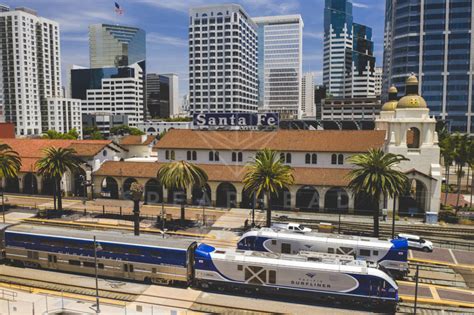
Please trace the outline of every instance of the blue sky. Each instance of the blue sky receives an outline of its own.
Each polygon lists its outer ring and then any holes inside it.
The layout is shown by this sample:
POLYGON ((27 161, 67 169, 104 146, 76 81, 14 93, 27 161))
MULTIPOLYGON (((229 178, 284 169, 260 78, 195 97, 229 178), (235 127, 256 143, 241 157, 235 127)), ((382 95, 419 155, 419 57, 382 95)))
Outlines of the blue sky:
MULTIPOLYGON (((173 72, 178 74, 180 78, 180 94, 186 93, 188 88, 187 52, 188 9, 192 6, 231 2, 241 4, 251 17, 270 15, 293 14, 301 14, 305 25, 303 43, 304 54, 303 59, 303 71, 314 71, 317 75, 317 82, 321 82, 323 48, 322 43, 324 8, 324 0, 241 0, 227 1, 205 0, 117 0, 124 10, 124 15, 118 17, 114 11, 114 1, 104 0, 0 0, 11 7, 24 6, 37 10, 39 15, 52 19, 60 23, 61 37, 61 49, 63 84, 67 84, 67 69, 73 64, 89 66, 88 37, 88 25, 95 23, 110 23, 137 26, 147 31, 147 71, 151 72, 168 73, 173 72)), ((382 66, 384 10, 385 0, 353 0, 354 6, 354 21, 371 26, 373 30, 373 38, 375 42, 375 51, 378 66, 382 66)))

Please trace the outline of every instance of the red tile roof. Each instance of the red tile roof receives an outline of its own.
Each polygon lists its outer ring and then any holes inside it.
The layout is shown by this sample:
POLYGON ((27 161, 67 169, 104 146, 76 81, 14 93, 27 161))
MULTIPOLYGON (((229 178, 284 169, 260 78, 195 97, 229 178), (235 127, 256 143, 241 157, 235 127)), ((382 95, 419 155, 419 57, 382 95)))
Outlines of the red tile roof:
POLYGON ((124 146, 133 145, 148 145, 153 142, 156 138, 156 136, 148 135, 145 140, 146 141, 142 142, 142 136, 129 135, 124 137, 120 140, 120 145, 124 146))
MULTIPOLYGON (((330 186, 347 186, 348 182, 347 175, 351 169, 327 168, 316 168, 296 167, 294 170, 295 183, 301 185, 330 186)), ((159 168, 166 163, 146 162, 129 162, 107 161, 102 164, 101 168, 94 173, 94 176, 106 176, 144 178, 151 178, 156 177, 159 168)), ((239 166, 198 164, 208 175, 209 181, 222 182, 241 182, 245 173, 245 166, 239 166)))
POLYGON ((380 148, 384 145, 385 131, 376 130, 364 131, 348 130, 344 131, 334 130, 324 130, 320 131, 304 130, 253 131, 206 131, 179 129, 171 129, 165 135, 155 146, 156 149, 200 149, 256 151, 264 148, 268 148, 279 151, 330 152, 365 152, 370 148, 380 148))

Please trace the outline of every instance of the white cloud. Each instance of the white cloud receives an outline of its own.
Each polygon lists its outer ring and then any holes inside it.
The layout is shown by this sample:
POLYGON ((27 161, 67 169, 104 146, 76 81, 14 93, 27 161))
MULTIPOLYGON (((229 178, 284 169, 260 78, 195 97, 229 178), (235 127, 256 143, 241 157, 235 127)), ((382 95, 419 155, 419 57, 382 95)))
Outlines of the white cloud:
POLYGON ((362 8, 367 9, 369 8, 369 6, 365 4, 356 2, 353 2, 353 6, 358 8, 362 8))
POLYGON ((66 35, 61 35, 60 39, 62 40, 60 41, 77 42, 88 42, 89 39, 87 35, 85 34, 80 35, 76 34, 64 34, 66 35))
POLYGON ((179 37, 174 37, 161 34, 154 32, 147 34, 147 44, 160 45, 169 45, 179 47, 186 47, 188 44, 187 40, 179 37))
POLYGON ((324 37, 324 33, 322 32, 316 32, 308 31, 304 31, 303 34, 303 36, 308 38, 323 39, 324 37))

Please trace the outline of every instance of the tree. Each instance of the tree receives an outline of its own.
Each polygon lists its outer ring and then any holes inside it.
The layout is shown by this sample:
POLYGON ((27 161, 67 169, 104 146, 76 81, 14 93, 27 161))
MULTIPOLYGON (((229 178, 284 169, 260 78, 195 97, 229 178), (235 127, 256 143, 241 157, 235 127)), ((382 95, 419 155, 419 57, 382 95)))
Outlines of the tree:
POLYGON ((445 200, 444 204, 447 205, 448 196, 449 192, 449 184, 450 172, 451 166, 454 160, 454 155, 455 151, 454 148, 455 144, 453 139, 454 138, 448 135, 449 136, 443 136, 442 141, 441 139, 439 143, 441 151, 441 155, 443 158, 444 164, 446 168, 446 172, 445 195, 445 200))
MULTIPOLYGON (((75 172, 80 166, 81 160, 75 156, 76 151, 74 149, 64 148, 48 147, 43 150, 43 156, 36 164, 38 174, 44 177, 54 180, 55 184, 54 196, 55 200, 57 199, 57 209, 62 211, 61 179, 68 170, 71 173, 75 172)), ((55 210, 56 208, 56 201, 55 203, 55 210)))
MULTIPOLYGON (((158 172, 158 178, 162 185, 167 189, 178 189, 184 191, 187 189, 191 189, 195 185, 202 187, 207 183, 208 179, 207 173, 197 165, 184 161, 173 161, 161 167, 158 172)), ((185 204, 186 196, 181 203, 181 222, 184 223, 185 219, 185 204)))
POLYGON ((379 237, 379 203, 382 196, 388 196, 392 197, 399 196, 406 190, 408 182, 407 176, 402 172, 395 168, 399 163, 408 159, 401 155, 397 155, 390 153, 385 153, 380 149, 370 149, 367 153, 357 154, 350 157, 348 161, 358 167, 350 171, 348 175, 350 181, 348 185, 355 195, 361 194, 369 198, 373 208, 374 232, 375 237, 379 237))
POLYGON ((266 223, 267 227, 271 227, 271 211, 270 198, 271 194, 278 195, 283 188, 287 188, 294 183, 293 169, 289 165, 284 165, 279 156, 278 152, 268 149, 264 149, 256 153, 255 159, 246 166, 246 172, 243 180, 244 186, 244 190, 250 192, 256 196, 262 196, 266 197, 267 205, 267 212, 266 223))
POLYGON ((110 129, 110 133, 113 135, 122 135, 120 136, 127 135, 142 135, 146 134, 139 129, 134 127, 130 127, 126 125, 121 125, 119 126, 113 127, 110 129))
POLYGON ((134 207, 133 211, 134 215, 134 235, 139 236, 140 232, 139 228, 140 208, 140 201, 142 197, 144 189, 144 187, 137 183, 135 182, 131 184, 130 189, 130 196, 132 200, 134 203, 134 207))
POLYGON ((471 181, 470 200, 470 208, 472 208, 473 200, 474 194, 473 196, 474 190, 474 143, 474 138, 471 138, 470 141, 468 152, 468 157, 467 162, 468 166, 471 170, 471 177, 472 177, 471 181))
POLYGON ((3 178, 16 178, 19 171, 21 167, 21 159, 16 151, 13 151, 9 145, 5 144, 0 144, 0 180, 3 178))
POLYGON ((470 140, 468 134, 463 134, 457 133, 453 135, 454 149, 454 161, 456 164, 457 185, 458 189, 457 192, 456 207, 456 211, 458 210, 461 191, 461 180, 464 175, 463 169, 465 165, 468 161, 469 155, 469 146, 470 140))
POLYGON ((75 128, 73 128, 66 133, 62 133, 58 132, 55 130, 49 130, 45 132, 42 136, 43 139, 63 139, 76 140, 79 138, 79 134, 75 128))
POLYGON ((83 133, 84 137, 85 138, 93 140, 104 140, 104 138, 99 129, 95 126, 91 127, 86 127, 83 129, 83 133))

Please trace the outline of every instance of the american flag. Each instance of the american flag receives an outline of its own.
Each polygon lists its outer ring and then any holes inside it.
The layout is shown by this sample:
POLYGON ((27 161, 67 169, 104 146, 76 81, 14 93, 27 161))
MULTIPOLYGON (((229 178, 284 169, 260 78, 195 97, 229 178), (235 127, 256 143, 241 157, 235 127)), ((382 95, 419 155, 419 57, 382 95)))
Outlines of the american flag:
POLYGON ((123 15, 123 10, 117 2, 115 2, 115 13, 119 15, 123 15))

